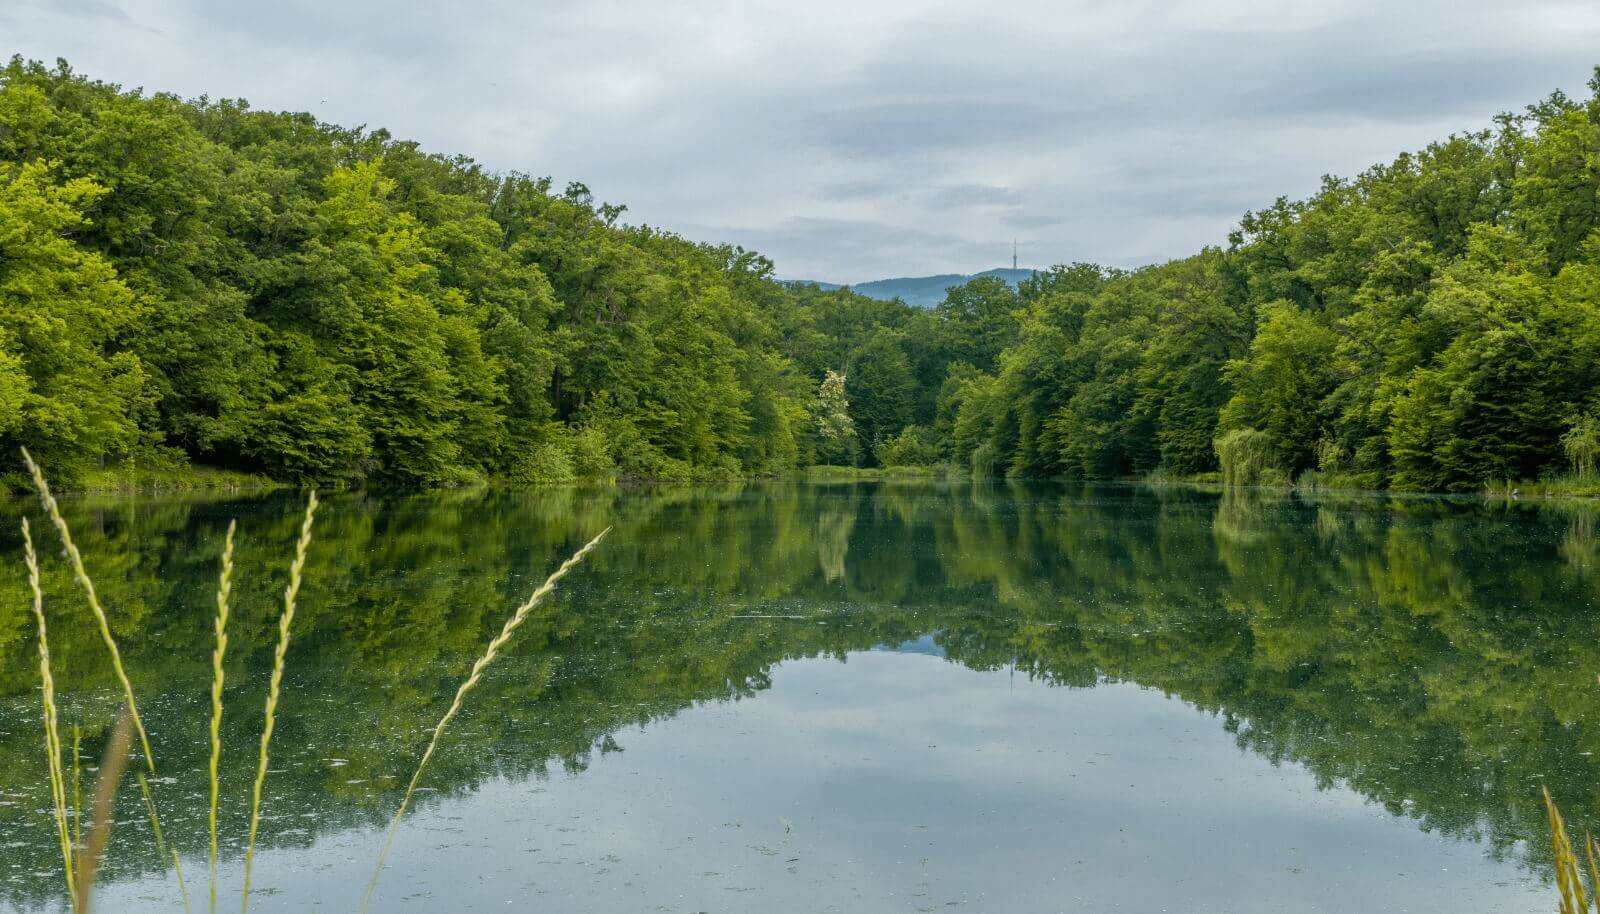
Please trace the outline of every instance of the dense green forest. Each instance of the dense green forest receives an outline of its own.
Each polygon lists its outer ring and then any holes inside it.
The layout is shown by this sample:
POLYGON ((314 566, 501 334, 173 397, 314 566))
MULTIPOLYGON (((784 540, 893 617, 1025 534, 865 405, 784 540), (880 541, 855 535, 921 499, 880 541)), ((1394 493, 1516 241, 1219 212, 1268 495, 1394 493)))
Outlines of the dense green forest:
POLYGON ((765 257, 623 222, 624 207, 596 202, 585 186, 487 171, 469 159, 430 154, 383 131, 338 128, 302 114, 253 111, 245 103, 136 93, 16 58, 0 74, 0 446, 28 445, 67 481, 107 467, 210 465, 297 481, 439 485, 489 478, 535 483, 621 476, 668 481, 786 473, 810 464, 943 465, 981 475, 1116 477, 1221 473, 1223 481, 1439 489, 1596 471, 1600 426, 1600 75, 1586 101, 1557 94, 1480 132, 1454 136, 1348 179, 1327 178, 1318 194, 1246 214, 1223 247, 1132 272, 1079 264, 1049 269, 1015 289, 988 277, 956 288, 933 310, 776 281, 765 257))
POLYGON ((621 224, 622 207, 596 203, 581 184, 554 191, 548 180, 488 173, 470 160, 431 155, 384 132, 335 128, 305 115, 251 111, 244 103, 125 92, 56 67, 12 59, 0 85, 0 444, 30 446, 60 478, 119 464, 182 466, 188 460, 295 480, 433 485, 490 477, 539 482, 620 474, 659 479, 783 472, 814 460, 817 399, 829 337, 885 310, 846 293, 815 296, 774 282, 769 261, 738 248, 700 245, 649 227, 621 224))
POLYGON ((1584 102, 1556 94, 1522 114, 1501 116, 1491 130, 1450 138, 1349 179, 1327 178, 1316 196, 1247 214, 1225 248, 1126 274, 1082 268, 1043 294, 1022 295, 1015 322, 992 331, 1008 342, 997 361, 975 361, 965 379, 949 374, 939 412, 955 456, 979 471, 1033 475, 1080 474, 1091 477, 1200 473, 1221 468, 1228 482, 1282 481, 1423 489, 1477 488, 1490 481, 1593 470, 1600 434, 1600 87, 1584 102))

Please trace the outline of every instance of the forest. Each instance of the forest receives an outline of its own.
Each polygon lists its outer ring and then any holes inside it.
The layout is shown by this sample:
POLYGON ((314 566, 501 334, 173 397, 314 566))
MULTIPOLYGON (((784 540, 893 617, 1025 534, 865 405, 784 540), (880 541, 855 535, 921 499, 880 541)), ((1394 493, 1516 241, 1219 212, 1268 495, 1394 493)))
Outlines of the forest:
POLYGON ((812 465, 935 467, 982 477, 1209 478, 1228 483, 1462 491, 1515 480, 1593 477, 1600 443, 1600 70, 1585 100, 1560 94, 1349 178, 1326 177, 1316 195, 1246 213, 1224 243, 1179 260, 1129 271, 1081 263, 1054 267, 1014 288, 988 277, 955 288, 932 310, 776 280, 771 260, 733 245, 709 245, 623 219, 626 207, 597 201, 585 185, 488 170, 468 158, 431 153, 381 130, 336 127, 304 114, 252 110, 245 102, 128 91, 54 65, 13 58, 0 72, 0 448, 28 447, 66 484, 124 467, 218 468, 299 483, 433 487, 489 480, 531 484, 619 478, 672 482, 788 474, 812 465))

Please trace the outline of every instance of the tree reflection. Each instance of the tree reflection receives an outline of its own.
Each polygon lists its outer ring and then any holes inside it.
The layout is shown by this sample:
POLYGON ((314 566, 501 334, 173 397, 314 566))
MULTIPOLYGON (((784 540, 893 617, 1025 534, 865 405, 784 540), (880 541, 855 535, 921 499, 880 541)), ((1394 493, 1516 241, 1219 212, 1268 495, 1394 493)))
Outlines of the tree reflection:
MULTIPOLYGON (((788 658, 844 653, 931 634, 950 659, 978 670, 1008 667, 1060 686, 1087 687, 1108 678, 1152 686, 1217 716, 1242 746, 1273 760, 1301 763, 1325 785, 1347 785, 1428 829, 1483 841, 1492 854, 1542 854, 1544 826, 1536 788, 1546 782, 1574 821, 1600 821, 1600 761, 1597 629, 1594 512, 1427 500, 1377 502, 1233 492, 1221 497, 1176 490, 922 482, 820 486, 775 484, 712 491, 473 493, 331 498, 318 522, 280 722, 268 844, 306 843, 326 831, 381 823, 421 742, 485 640, 549 567, 607 523, 617 528, 589 565, 530 619, 441 748, 427 784, 445 794, 469 791, 488 777, 537 778, 554 765, 579 771, 624 728, 669 716, 694 703, 748 697, 767 687, 772 666, 788 658)), ((238 578, 226 694, 224 792, 246 784, 287 549, 295 534, 297 500, 271 495, 234 501, 77 502, 73 518, 123 647, 164 773, 199 784, 205 761, 211 587, 227 518, 239 517, 238 578)), ((37 727, 36 669, 20 562, 0 568, 0 872, 0 901, 27 905, 50 895, 50 835, 37 727)), ((84 757, 94 758, 115 717, 115 687, 63 563, 48 557, 52 642, 67 720, 85 726, 84 757)), ((167 831, 196 854, 204 831, 204 791, 170 791, 167 831)), ((160 866, 147 841, 122 840, 106 865, 108 880, 160 866)))

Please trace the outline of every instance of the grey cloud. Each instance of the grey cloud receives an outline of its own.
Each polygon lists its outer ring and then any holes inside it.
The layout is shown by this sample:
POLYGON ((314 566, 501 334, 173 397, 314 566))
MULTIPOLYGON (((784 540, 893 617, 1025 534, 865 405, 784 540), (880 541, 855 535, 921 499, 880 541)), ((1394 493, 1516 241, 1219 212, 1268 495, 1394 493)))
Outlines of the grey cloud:
POLYGON ((904 227, 886 222, 806 217, 792 217, 770 227, 707 226, 690 229, 686 234, 701 240, 719 239, 736 241, 746 247, 765 251, 786 249, 807 252, 779 265, 780 276, 854 282, 894 275, 915 275, 939 273, 952 250, 965 262, 989 262, 1009 253, 1009 240, 1004 244, 971 241, 958 234, 904 227), (884 264, 894 265, 896 272, 882 273, 884 264))
POLYGON ((866 200, 903 199, 910 194, 903 182, 888 178, 871 178, 827 183, 818 188, 818 195, 823 199, 833 201, 861 201, 866 200))
POLYGON ((9 10, 0 5, 0 23, 8 24, 13 29, 22 30, 24 26, 42 16, 57 16, 82 23, 108 22, 120 28, 150 34, 160 33, 134 18, 115 0, 14 0, 9 10))
POLYGON ((1009 208, 1021 205, 1026 201, 1023 195, 1017 188, 985 184, 968 183, 937 186, 929 189, 922 194, 921 198, 927 205, 946 208, 991 207, 1009 208))

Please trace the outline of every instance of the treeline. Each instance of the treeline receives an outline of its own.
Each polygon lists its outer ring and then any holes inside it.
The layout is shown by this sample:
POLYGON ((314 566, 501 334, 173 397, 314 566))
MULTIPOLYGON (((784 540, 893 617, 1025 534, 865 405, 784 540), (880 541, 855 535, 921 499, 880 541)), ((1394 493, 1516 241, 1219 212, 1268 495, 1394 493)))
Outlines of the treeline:
MULTIPOLYGON (((916 383, 907 397, 892 382, 876 414, 915 425, 878 452, 888 460, 926 460, 929 451, 979 474, 1104 478, 1221 473, 1222 481, 1454 490, 1565 473, 1592 476, 1600 444, 1600 83, 1586 101, 1555 95, 1478 133, 1455 136, 1349 179, 1327 178, 1316 196, 1247 214, 1224 248, 1128 273, 1084 265, 1055 269, 1015 292, 995 283, 958 288, 930 319, 944 331, 900 333, 899 346, 916 383)), ((900 372, 890 357, 868 353, 876 377, 900 372)))
POLYGON ((665 231, 620 223, 623 207, 597 203, 581 183, 554 191, 549 180, 488 172, 467 158, 432 155, 380 131, 338 128, 305 115, 251 110, 245 103, 128 92, 54 66, 14 59, 0 71, 0 451, 30 446, 60 480, 127 464, 180 469, 190 461, 298 481, 435 485, 492 477, 537 483, 617 475, 666 480, 787 472, 816 459, 815 408, 825 361, 804 348, 830 350, 827 322, 812 319, 813 305, 841 314, 868 306, 849 293, 813 294, 774 282, 770 261, 736 247, 695 244, 665 231))
POLYGON ((486 171, 470 159, 429 154, 382 131, 338 128, 302 114, 253 111, 244 103, 135 93, 16 58, 0 72, 0 448, 32 447, 63 480, 106 467, 210 465, 298 481, 440 485, 491 477, 526 483, 623 476, 666 481, 786 473, 811 464, 944 466, 978 475, 1116 477, 1217 474, 1225 482, 1451 489, 1562 474, 1593 475, 1600 444, 1600 76, 1586 101, 1560 95, 1349 179, 1328 178, 1316 196, 1247 214, 1224 247, 1130 273, 1080 263, 1043 272, 1015 289, 992 277, 953 289, 934 310, 778 282, 761 255, 621 222, 624 207, 596 202, 585 186, 486 171))

